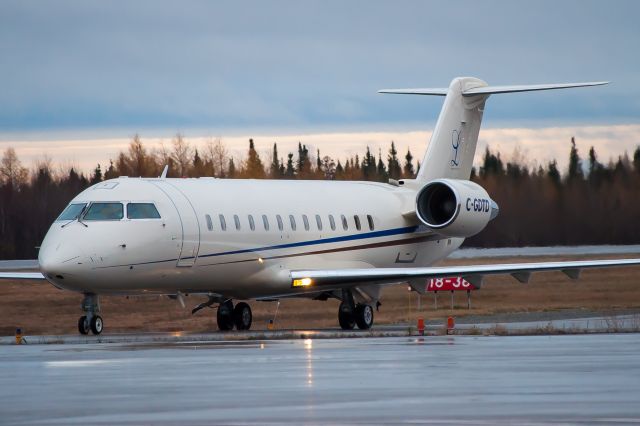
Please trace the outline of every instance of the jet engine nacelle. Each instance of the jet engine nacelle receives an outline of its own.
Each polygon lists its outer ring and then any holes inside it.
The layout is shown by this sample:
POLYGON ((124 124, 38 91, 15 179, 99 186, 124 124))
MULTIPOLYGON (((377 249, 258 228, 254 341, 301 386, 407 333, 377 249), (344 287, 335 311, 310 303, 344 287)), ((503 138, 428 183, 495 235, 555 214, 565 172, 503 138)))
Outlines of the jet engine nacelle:
POLYGON ((439 179, 428 183, 418 192, 416 200, 416 212, 419 220, 439 234, 449 237, 469 237, 476 234, 486 227, 489 221, 495 218, 499 211, 498 205, 493 201, 482 187, 470 181, 453 179, 439 179))

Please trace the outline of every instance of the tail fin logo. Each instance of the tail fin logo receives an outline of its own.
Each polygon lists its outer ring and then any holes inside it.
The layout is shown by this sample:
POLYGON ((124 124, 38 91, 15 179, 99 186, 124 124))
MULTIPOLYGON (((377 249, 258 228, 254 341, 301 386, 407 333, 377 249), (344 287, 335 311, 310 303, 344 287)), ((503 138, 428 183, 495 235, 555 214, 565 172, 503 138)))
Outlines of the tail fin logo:
POLYGON ((460 164, 459 151, 464 140, 462 137, 462 130, 452 130, 452 148, 450 164, 450 168, 459 168, 460 164))

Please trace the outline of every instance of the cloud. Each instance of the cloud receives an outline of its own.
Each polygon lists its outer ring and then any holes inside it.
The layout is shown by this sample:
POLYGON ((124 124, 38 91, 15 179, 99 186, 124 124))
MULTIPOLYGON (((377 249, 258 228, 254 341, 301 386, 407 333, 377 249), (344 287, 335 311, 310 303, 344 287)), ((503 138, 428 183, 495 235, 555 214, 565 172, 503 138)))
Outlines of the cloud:
POLYGON ((55 2, 11 2, 4 5, 0 20, 0 128, 7 132, 72 129, 215 128, 224 131, 251 131, 268 125, 286 131, 308 131, 309 126, 328 126, 415 123, 437 112, 440 103, 421 99, 392 99, 375 95, 377 89, 390 86, 446 86, 455 75, 476 75, 493 84, 553 82, 607 79, 615 81, 610 87, 554 95, 542 94, 514 95, 494 101, 489 113, 513 127, 525 120, 537 120, 542 124, 637 122, 640 115, 638 76, 640 56, 630 53, 636 51, 640 28, 637 24, 640 2, 617 1, 615 7, 600 1, 485 2, 480 8, 476 2, 370 1, 176 2, 160 1, 120 2, 63 1, 55 2))

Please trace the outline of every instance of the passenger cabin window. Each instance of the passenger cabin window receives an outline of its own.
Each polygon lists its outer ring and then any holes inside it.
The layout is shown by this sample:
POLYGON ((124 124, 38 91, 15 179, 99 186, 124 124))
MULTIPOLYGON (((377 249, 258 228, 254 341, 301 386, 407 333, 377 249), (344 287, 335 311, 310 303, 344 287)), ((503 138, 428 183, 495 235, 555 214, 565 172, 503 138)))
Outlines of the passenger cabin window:
POLYGON ((86 221, 101 220, 107 221, 108 220, 121 220, 124 215, 124 208, 122 203, 116 202, 99 202, 95 203, 92 203, 82 219, 86 221))
POLYGON ((374 229, 374 223, 373 219, 371 215, 367 215, 367 219, 369 228, 372 232, 374 229))
POLYGON ((347 218, 343 215, 341 215, 341 219, 343 228, 344 230, 348 230, 348 225, 347 218))
POLYGON ((248 215, 248 219, 250 228, 253 232, 255 229, 255 224, 254 219, 252 215, 248 215))
POLYGON ((310 227, 309 228, 309 223, 307 215, 302 215, 304 226, 305 230, 309 231, 310 227))
POLYGON ((266 215, 262 215, 263 224, 265 231, 267 231, 269 230, 269 226, 268 217, 266 215))
POLYGON ((219 219, 222 231, 226 231, 227 230, 225 217, 224 216, 223 214, 219 214, 219 219))
POLYGON ((316 219, 318 230, 322 230, 323 226, 322 225, 322 221, 320 215, 316 215, 316 219))
POLYGON ((153 203, 128 203, 127 208, 127 219, 160 219, 160 215, 158 211, 153 203))
POLYGON ((281 231, 283 231, 283 221, 281 216, 280 215, 276 215, 277 222, 278 226, 278 229, 281 231))
POLYGON ((240 220, 238 215, 234 215, 234 220, 236 229, 238 230, 242 229, 241 228, 240 220))
POLYGON ((333 215, 329 215, 329 219, 331 230, 335 231, 336 229, 336 224, 333 215))
POLYGON ((66 221, 75 219, 80 215, 87 204, 85 203, 75 203, 67 206, 56 220, 59 221, 66 221))
POLYGON ((296 224, 295 219, 293 215, 291 215, 289 216, 291 227, 291 228, 294 232, 296 229, 296 224))
POLYGON ((354 220, 356 228, 359 232, 361 229, 361 224, 360 219, 358 215, 354 215, 354 220))
POLYGON ((207 225, 208 230, 211 231, 213 230, 213 225, 211 217, 209 214, 206 214, 205 217, 207 225))

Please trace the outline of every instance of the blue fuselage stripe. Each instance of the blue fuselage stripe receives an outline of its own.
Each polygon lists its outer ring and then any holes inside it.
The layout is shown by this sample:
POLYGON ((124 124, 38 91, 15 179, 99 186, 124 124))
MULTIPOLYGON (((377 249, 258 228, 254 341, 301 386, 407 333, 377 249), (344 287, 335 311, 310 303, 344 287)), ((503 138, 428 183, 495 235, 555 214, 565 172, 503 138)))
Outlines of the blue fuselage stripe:
POLYGON ((307 246, 357 240, 382 237, 403 234, 414 233, 418 228, 418 226, 407 227, 369 232, 361 234, 355 234, 337 237, 313 240, 291 243, 247 249, 243 249, 203 255, 198 256, 198 258, 211 257, 263 251, 307 246))

